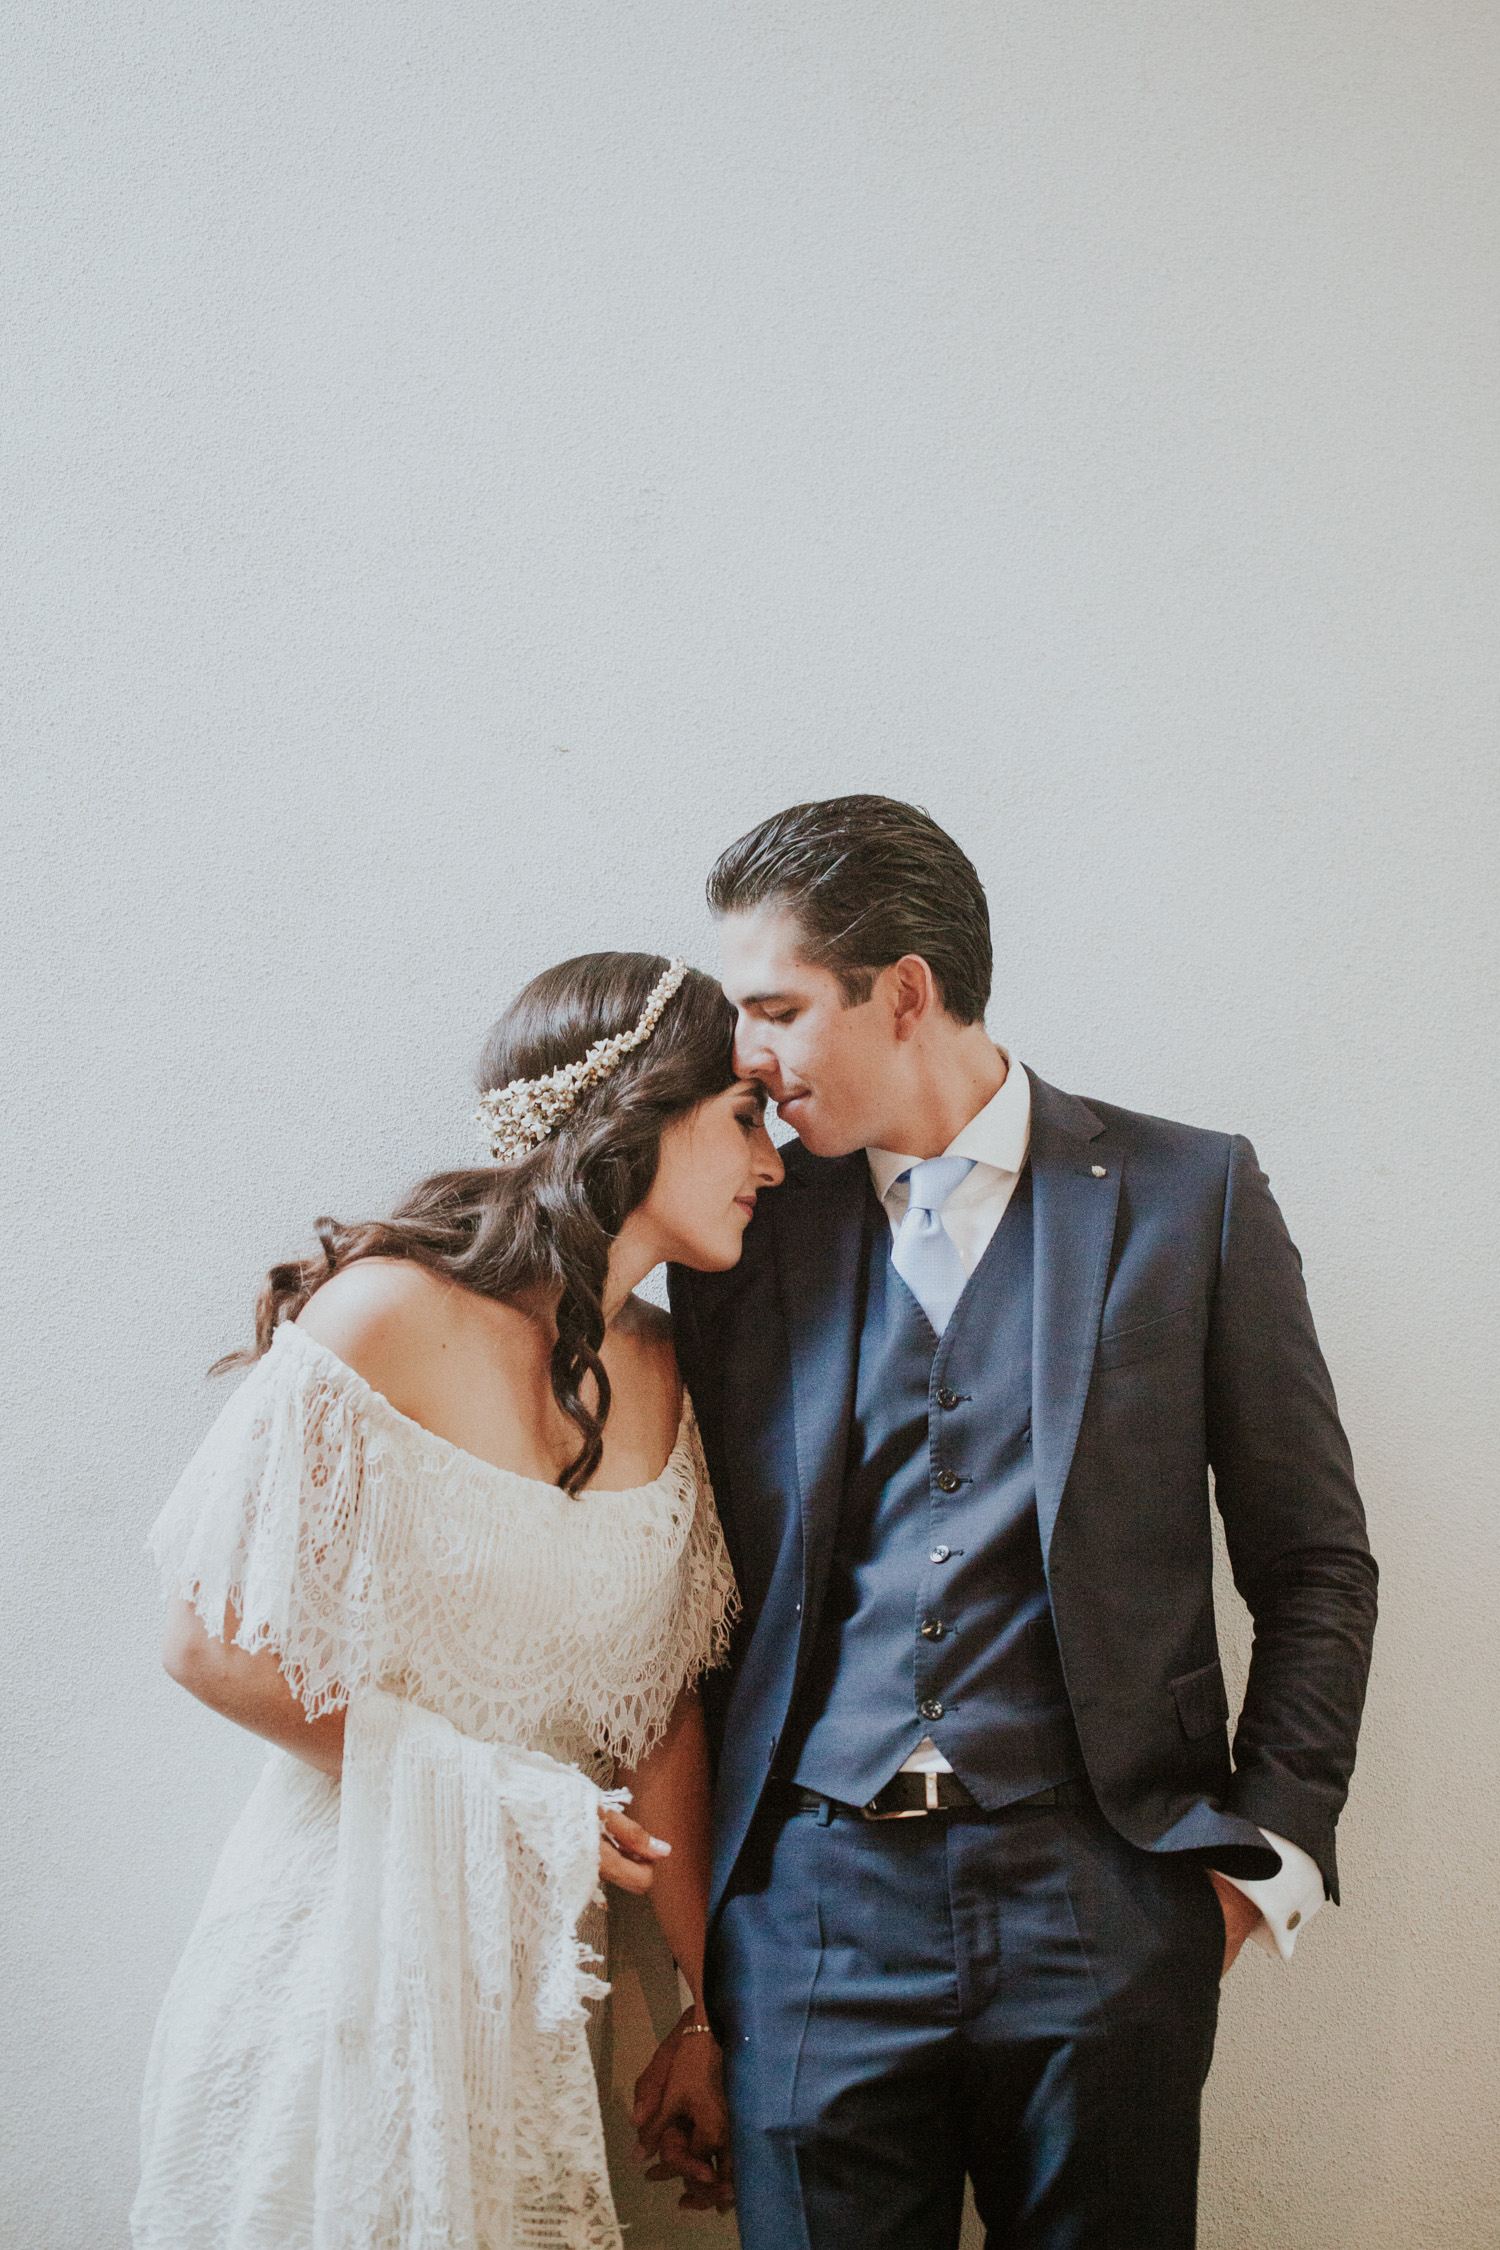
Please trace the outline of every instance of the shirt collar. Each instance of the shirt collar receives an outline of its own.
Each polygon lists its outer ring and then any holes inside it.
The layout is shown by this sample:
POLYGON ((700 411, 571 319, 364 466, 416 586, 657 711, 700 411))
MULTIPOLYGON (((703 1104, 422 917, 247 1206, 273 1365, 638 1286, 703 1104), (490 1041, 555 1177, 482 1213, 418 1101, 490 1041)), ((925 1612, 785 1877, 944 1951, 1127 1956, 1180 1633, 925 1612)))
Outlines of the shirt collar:
MULTIPOLYGON (((1031 1099, 1029 1078, 1024 1068, 1002 1047, 1008 1067, 1005 1082, 991 1100, 962 1128, 942 1154, 964 1156, 998 1171, 1017 1174, 1025 1161, 1029 1144, 1031 1099)), ((876 1192, 882 1202, 897 1178, 919 1159, 876 1147, 866 1152, 876 1192)))

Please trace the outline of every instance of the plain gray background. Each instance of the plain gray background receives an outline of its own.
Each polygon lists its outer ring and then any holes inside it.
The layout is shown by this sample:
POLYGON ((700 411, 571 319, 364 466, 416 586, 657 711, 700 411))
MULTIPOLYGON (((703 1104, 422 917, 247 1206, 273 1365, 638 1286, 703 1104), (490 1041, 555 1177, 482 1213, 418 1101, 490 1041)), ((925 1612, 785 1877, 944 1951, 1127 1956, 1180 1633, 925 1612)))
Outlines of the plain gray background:
POLYGON ((1057 1084, 1253 1136, 1300 1244, 1384 1565, 1384 1617, 1361 1765, 1343 1835, 1347 1905, 1319 1918, 1290 1972, 1253 1953, 1230 1980, 1208 2108, 1203 2242, 1220 2250, 1480 2250, 1497 2238, 1495 1123, 1497 21, 1493 8, 1428 0, 729 3, 725 0, 211 0, 65 8, 13 5, 0 28, 6 181, 7 908, 6 1720, 5 2250, 122 2244, 143 2053, 166 1980, 259 1754, 165 1682, 143 1534, 213 1411, 203 1366, 244 1334, 256 1276, 324 1211, 377 1212, 418 1172, 471 1155, 469 1068, 486 1025, 523 976, 561 954, 609 943, 713 954, 700 881, 717 848, 780 803, 857 786, 923 801, 970 848, 992 892, 999 966, 990 1029, 1057 1084))

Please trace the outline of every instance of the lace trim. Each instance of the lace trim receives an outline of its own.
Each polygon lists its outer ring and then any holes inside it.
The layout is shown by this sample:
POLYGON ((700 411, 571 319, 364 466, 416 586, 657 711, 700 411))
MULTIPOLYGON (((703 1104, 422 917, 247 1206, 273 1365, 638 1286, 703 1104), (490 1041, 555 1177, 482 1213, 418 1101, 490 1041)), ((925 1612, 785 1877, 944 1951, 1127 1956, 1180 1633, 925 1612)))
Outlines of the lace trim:
POLYGON ((575 1744, 633 1766, 662 1738, 681 1689, 723 1658, 739 1605, 690 1403, 671 1460, 652 1485, 579 1499, 476 1459, 403 1417, 346 1364, 294 1327, 285 1327, 224 1408, 159 1518, 150 1543, 167 1590, 190 1601, 209 1633, 221 1634, 227 1605, 238 1613, 237 1646, 273 1650, 311 1718, 379 1685, 441 1712, 463 1733, 487 1742, 575 1744))

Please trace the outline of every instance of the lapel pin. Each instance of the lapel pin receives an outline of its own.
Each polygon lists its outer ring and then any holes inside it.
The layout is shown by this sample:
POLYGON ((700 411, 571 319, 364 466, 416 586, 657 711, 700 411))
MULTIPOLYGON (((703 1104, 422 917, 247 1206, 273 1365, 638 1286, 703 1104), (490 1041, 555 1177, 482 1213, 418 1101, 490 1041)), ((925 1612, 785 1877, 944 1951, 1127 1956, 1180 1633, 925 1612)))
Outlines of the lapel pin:
POLYGON ((1091 1167, 1092 1175, 1096 1178, 1103 1178, 1107 1176, 1107 1168, 1101 1165, 1096 1164, 1091 1167))

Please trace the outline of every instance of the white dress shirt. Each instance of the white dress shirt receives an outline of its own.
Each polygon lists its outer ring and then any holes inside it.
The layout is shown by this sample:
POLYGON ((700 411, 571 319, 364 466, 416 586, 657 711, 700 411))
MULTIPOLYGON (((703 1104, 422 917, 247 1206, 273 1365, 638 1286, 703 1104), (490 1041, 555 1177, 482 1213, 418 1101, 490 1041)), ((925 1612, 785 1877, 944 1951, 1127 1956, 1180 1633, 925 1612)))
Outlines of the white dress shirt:
MULTIPOLYGON (((963 1128, 941 1154, 971 1158, 974 1168, 945 1201, 939 1218, 967 1273, 972 1274, 1002 1219, 1029 1151, 1030 1080, 1002 1048, 1008 1075, 998 1092, 963 1128)), ((1250 1934, 1270 1952, 1290 1960, 1299 1934, 1324 1902, 1322 1875, 1310 1855, 1290 1841, 1263 1829, 1268 1843, 1282 1857, 1279 1874, 1261 1882, 1228 1877, 1260 1910, 1262 1919, 1250 1934)), ((877 1147, 866 1151, 874 1184, 895 1234, 905 1216, 910 1196, 904 1174, 920 1159, 877 1147)), ((902 1771, 941 1772, 953 1770, 929 1736, 904 1764, 902 1771)))

